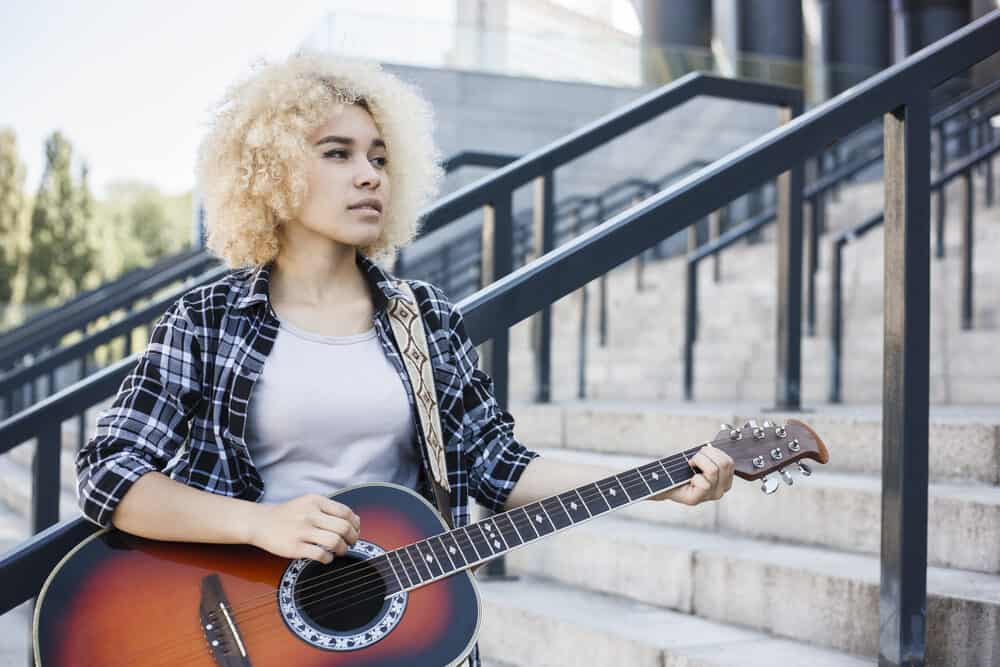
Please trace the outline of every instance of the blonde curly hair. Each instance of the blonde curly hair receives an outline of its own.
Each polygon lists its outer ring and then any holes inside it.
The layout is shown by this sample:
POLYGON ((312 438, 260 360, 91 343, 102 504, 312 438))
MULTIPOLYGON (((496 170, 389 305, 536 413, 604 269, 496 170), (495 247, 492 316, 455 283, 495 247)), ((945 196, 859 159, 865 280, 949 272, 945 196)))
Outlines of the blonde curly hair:
POLYGON ((359 104, 369 111, 386 144, 389 161, 386 168, 391 184, 382 233, 374 244, 357 250, 374 261, 392 261, 398 250, 417 236, 419 211, 436 196, 443 175, 438 149, 433 140, 433 110, 417 89, 382 69, 380 64, 315 52, 300 52, 279 63, 257 62, 250 76, 230 87, 217 105, 210 128, 199 147, 196 171, 206 213, 208 248, 233 268, 263 265, 273 260, 279 252, 278 226, 296 216, 307 194, 305 166, 311 150, 305 138, 328 119, 336 104, 359 104))

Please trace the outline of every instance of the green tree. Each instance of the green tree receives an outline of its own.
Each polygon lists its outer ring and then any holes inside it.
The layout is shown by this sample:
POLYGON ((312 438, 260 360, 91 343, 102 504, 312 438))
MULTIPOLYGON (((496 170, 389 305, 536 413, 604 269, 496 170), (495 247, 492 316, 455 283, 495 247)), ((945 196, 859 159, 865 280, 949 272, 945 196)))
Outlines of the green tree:
POLYGON ((4 127, 0 132, 0 304, 9 304, 20 297, 20 269, 26 243, 24 222, 26 209, 23 189, 26 169, 18 154, 15 131, 4 127))
POLYGON ((67 298, 82 288, 95 265, 95 252, 87 226, 89 222, 81 208, 81 199, 71 175, 72 146, 60 132, 54 132, 45 143, 46 167, 31 216, 30 246, 27 264, 27 300, 35 303, 67 298))

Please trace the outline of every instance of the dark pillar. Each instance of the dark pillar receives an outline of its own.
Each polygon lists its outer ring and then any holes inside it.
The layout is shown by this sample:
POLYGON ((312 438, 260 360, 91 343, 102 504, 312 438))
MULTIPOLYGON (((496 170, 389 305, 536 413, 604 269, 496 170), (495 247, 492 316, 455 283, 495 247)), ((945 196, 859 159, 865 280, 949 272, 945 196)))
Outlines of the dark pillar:
POLYGON ((642 26, 641 38, 643 75, 644 81, 649 84, 663 84, 684 75, 696 68, 705 68, 711 48, 712 26, 712 3, 704 0, 645 0, 640 3, 639 19, 642 26))
POLYGON ((830 77, 831 95, 837 94, 890 65, 892 61, 890 7, 888 3, 882 1, 876 2, 869 0, 822 0, 827 7, 827 16, 830 22, 828 28, 830 77))

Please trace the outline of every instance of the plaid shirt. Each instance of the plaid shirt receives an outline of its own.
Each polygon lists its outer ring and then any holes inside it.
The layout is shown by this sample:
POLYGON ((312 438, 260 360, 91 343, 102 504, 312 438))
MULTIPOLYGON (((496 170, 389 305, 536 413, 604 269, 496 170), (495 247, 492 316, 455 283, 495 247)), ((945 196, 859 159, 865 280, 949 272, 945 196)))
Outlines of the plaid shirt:
MULTIPOLYGON (((232 271, 214 283, 190 291, 173 304, 155 324, 147 347, 121 386, 111 406, 99 416, 96 433, 77 455, 78 498, 85 517, 102 526, 110 525, 112 513, 132 484, 148 471, 160 471, 175 480, 212 493, 258 501, 263 497, 263 482, 251 459, 244 437, 250 394, 277 336, 279 324, 268 298, 270 266, 232 271)), ((438 287, 423 281, 408 280, 422 313, 437 393, 449 484, 452 520, 455 527, 469 524, 469 496, 485 507, 499 512, 528 463, 538 455, 513 438, 514 418, 499 406, 492 392, 492 378, 478 368, 478 354, 465 329, 462 315, 438 287)), ((387 309, 389 299, 409 299, 393 284, 395 279, 359 252, 357 261, 375 296, 374 323, 379 341, 405 387, 414 421, 414 441, 423 463, 417 490, 436 507, 429 481, 429 465, 413 390, 393 337, 387 309)), ((478 651, 473 651, 473 665, 478 663, 478 651)))

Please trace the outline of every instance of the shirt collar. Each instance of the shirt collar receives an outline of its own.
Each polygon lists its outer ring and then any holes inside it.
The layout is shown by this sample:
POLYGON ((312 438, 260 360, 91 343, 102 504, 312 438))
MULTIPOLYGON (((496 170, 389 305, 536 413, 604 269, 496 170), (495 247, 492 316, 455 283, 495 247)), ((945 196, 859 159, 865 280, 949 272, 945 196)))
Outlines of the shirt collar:
MULTIPOLYGON (((359 251, 356 254, 356 263, 371 286, 376 299, 376 310, 383 308, 393 299, 399 299, 412 304, 411 298, 397 286, 399 281, 359 251)), ((259 303, 264 303, 268 301, 270 279, 272 264, 269 263, 255 268, 241 287, 239 296, 235 305, 235 309, 244 309, 259 303)))

